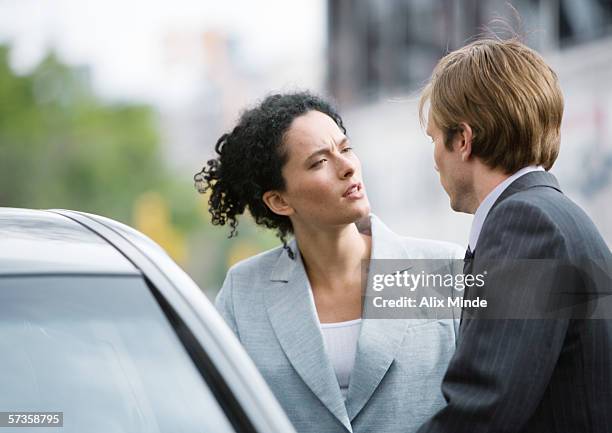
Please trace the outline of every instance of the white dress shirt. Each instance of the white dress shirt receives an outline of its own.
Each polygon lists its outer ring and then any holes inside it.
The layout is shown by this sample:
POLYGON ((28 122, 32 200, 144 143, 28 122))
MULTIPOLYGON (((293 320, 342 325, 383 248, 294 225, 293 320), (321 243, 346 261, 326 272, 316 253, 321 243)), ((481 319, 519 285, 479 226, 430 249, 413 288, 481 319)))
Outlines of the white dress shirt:
POLYGON ((469 247, 472 252, 474 252, 476 248, 477 242, 485 220, 489 212, 494 204, 507 187, 517 179, 525 174, 536 171, 544 171, 543 166, 528 166, 519 170, 499 184, 486 196, 477 209, 475 213, 470 232, 469 241, 469 247))

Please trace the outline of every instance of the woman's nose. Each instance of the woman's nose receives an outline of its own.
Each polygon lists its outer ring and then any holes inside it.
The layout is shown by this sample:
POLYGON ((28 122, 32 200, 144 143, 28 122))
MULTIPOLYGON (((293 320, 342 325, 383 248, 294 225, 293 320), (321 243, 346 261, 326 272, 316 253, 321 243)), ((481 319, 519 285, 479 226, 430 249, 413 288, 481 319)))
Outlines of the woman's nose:
POLYGON ((341 165, 340 172, 341 176, 343 179, 352 177, 354 174, 356 170, 356 163, 349 158, 343 157, 345 158, 341 158, 341 165))

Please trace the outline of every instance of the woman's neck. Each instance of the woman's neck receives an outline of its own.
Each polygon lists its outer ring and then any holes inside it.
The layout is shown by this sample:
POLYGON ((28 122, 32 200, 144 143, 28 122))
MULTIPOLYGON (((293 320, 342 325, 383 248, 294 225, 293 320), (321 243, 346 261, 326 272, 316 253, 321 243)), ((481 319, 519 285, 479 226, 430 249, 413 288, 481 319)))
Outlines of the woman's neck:
POLYGON ((303 228, 295 228, 295 237, 310 281, 312 285, 335 286, 334 282, 345 281, 360 275, 362 260, 370 259, 371 245, 371 237, 360 234, 355 224, 349 225, 337 228, 332 228, 327 230, 303 228))

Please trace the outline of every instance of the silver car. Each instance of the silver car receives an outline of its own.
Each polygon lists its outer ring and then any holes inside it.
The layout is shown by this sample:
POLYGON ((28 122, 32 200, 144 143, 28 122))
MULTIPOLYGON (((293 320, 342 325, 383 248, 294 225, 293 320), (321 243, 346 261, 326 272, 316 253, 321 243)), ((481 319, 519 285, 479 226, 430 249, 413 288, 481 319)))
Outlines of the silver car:
POLYGON ((159 246, 142 234, 113 220, 79 212, 61 210, 47 211, 0 208, 0 423, 2 432, 23 432, 36 425, 36 432, 169 432, 264 432, 293 433, 293 428, 249 357, 200 289, 166 254, 159 246))

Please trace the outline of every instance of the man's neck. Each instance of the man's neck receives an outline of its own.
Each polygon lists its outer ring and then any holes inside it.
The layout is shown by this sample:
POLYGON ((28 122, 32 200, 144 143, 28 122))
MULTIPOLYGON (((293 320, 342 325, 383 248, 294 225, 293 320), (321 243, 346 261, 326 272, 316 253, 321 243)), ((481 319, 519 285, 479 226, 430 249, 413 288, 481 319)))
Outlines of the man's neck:
POLYGON ((510 175, 498 169, 492 169, 481 163, 476 165, 473 178, 474 182, 474 196, 476 199, 475 205, 471 213, 475 213, 479 206, 484 200, 497 186, 510 177, 510 175))

